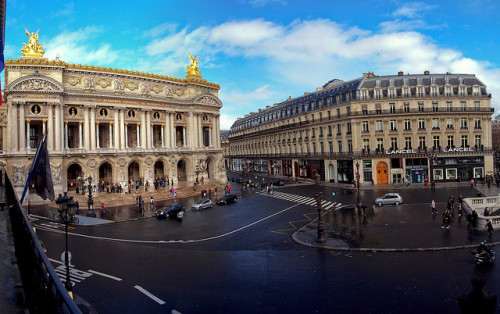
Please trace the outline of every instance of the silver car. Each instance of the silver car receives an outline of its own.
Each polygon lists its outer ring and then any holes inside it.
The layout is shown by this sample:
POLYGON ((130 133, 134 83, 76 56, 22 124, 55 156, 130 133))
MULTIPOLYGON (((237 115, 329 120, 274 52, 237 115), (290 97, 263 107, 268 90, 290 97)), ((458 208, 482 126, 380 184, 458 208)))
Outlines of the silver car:
POLYGON ((199 202, 195 204, 193 204, 191 208, 194 210, 199 210, 207 208, 209 208, 213 207, 213 202, 209 199, 204 199, 199 202))
POLYGON ((383 196, 378 198, 375 200, 375 204, 379 206, 395 204, 396 205, 403 203, 403 200, 400 194, 398 193, 388 193, 383 196))

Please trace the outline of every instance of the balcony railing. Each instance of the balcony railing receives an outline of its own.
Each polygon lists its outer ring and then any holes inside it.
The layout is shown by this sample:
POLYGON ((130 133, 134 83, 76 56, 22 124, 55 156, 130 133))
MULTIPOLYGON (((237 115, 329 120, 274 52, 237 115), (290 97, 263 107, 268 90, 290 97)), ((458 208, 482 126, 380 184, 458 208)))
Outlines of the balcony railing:
POLYGON ((82 313, 64 287, 51 263, 46 255, 34 230, 33 226, 26 215, 19 201, 9 178, 5 173, 5 186, 0 187, 1 189, 5 189, 6 205, 8 206, 14 240, 14 245, 17 258, 17 262, 21 276, 27 306, 30 312, 35 313, 39 312, 50 313, 82 313))

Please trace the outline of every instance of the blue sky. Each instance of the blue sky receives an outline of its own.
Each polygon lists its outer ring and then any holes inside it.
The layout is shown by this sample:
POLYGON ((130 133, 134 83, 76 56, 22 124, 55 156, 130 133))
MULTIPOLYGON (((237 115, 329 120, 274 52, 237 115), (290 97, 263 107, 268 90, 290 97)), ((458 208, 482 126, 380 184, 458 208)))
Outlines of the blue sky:
POLYGON ((199 67, 204 79, 221 85, 219 96, 223 102, 221 128, 227 130, 238 117, 284 100, 289 96, 297 97, 313 90, 334 78, 346 80, 354 79, 369 71, 379 75, 392 75, 401 70, 407 73, 423 73, 424 69, 436 73, 474 73, 487 85, 496 114, 500 113, 500 32, 500 1, 493 0, 445 1, 421 1, 415 2, 388 0, 356 1, 299 1, 287 0, 177 1, 170 0, 122 1, 31 1, 7 0, 5 59, 21 57, 21 45, 28 40, 24 28, 32 32, 40 29, 39 35, 46 51, 45 58, 54 59, 57 53, 65 62, 134 70, 184 78, 186 66, 189 62, 188 52, 200 56, 199 67))

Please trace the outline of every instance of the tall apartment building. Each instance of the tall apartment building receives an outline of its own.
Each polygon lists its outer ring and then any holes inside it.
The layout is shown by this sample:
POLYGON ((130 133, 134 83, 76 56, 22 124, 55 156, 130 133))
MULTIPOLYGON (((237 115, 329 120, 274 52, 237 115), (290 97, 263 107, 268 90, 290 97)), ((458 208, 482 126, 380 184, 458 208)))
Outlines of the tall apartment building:
POLYGON ((317 171, 323 180, 350 184, 356 180, 378 184, 397 183, 406 180, 413 182, 422 182, 426 179, 438 182, 478 179, 493 175, 493 160, 491 122, 491 95, 487 93, 486 87, 474 74, 431 74, 426 70, 424 74, 403 74, 380 76, 370 73, 351 81, 332 80, 314 92, 260 109, 258 113, 251 113, 239 119, 232 125, 229 138, 230 146, 231 169, 238 171, 255 171, 293 177, 313 177, 313 173, 317 171))
POLYGON ((133 71, 75 64, 43 58, 43 46, 37 44, 38 34, 31 33, 29 44, 22 47, 23 57, 5 62, 4 104, 0 113, 0 133, 1 143, 0 164, 6 168, 19 194, 27 179, 29 169, 39 143, 47 132, 47 142, 56 193, 75 187, 83 177, 91 176, 95 182, 121 183, 124 187, 130 180, 151 183, 157 177, 167 177, 175 181, 195 181, 197 172, 208 180, 226 178, 219 131, 220 127, 219 112, 222 104, 218 97, 219 85, 207 81, 200 76, 196 56, 188 67, 186 78, 182 79, 133 71))

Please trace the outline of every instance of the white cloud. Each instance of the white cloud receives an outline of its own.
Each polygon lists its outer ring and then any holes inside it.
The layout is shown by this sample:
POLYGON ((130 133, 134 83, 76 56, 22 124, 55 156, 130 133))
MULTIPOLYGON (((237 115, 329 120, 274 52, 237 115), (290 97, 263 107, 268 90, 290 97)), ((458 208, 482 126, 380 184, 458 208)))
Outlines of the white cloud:
MULTIPOLYGON (((429 70, 433 73, 452 71, 458 73, 475 73, 488 87, 494 94, 500 92, 500 70, 485 62, 466 58, 460 51, 439 46, 429 37, 417 31, 402 31, 426 26, 423 21, 396 21, 381 23, 379 33, 338 24, 333 21, 324 19, 294 21, 288 25, 281 25, 261 19, 232 21, 212 27, 205 26, 191 31, 186 28, 154 40, 144 48, 152 58, 150 66, 161 65, 163 70, 168 68, 178 70, 186 64, 186 54, 189 49, 202 55, 216 64, 223 63, 228 57, 235 62, 244 62, 245 58, 259 59, 261 66, 262 76, 273 77, 284 86, 302 87, 304 91, 310 91, 332 78, 348 80, 361 76, 361 72, 374 71, 380 75, 395 73, 399 70, 411 73, 421 73, 425 70, 429 70)), ((284 88, 275 86, 266 85, 253 91, 224 93, 224 85, 220 94, 224 104, 231 104, 231 112, 240 112, 240 116, 279 101, 276 94, 269 91, 284 88)), ((420 11, 430 10, 434 7, 418 3, 410 3, 399 10, 395 15, 410 17, 418 16, 420 11)), ((294 97, 301 95, 291 90, 286 92, 294 97)), ((222 110, 229 113, 228 106, 222 110)), ((495 105, 497 100, 493 98, 495 105)))
POLYGON ((425 12, 433 9, 437 7, 436 6, 425 4, 427 3, 419 2, 407 2, 409 3, 405 3, 400 7, 394 11, 392 15, 396 17, 413 18, 417 18, 422 16, 425 12))
POLYGON ((58 17, 62 17, 60 16, 67 17, 72 16, 74 12, 75 7, 74 2, 68 2, 70 3, 66 3, 65 6, 61 9, 53 13, 52 16, 53 18, 58 17))
POLYGON ((102 32, 102 29, 92 26, 91 26, 71 32, 64 32, 49 40, 44 45, 46 48, 45 58, 54 59, 58 53, 61 60, 69 63, 73 63, 99 65, 110 65, 119 58, 120 53, 112 49, 112 47, 108 44, 95 45, 95 48, 91 48, 89 44, 96 44, 92 41, 96 36, 96 35, 102 32))

